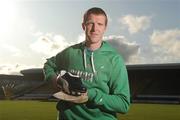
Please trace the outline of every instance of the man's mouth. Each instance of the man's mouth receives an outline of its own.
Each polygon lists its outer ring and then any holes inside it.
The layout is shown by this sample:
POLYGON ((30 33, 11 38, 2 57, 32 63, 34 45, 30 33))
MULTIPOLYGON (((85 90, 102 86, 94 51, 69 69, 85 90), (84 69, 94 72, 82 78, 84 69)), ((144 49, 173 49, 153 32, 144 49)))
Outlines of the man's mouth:
POLYGON ((96 33, 92 33, 91 36, 98 37, 96 36, 100 36, 96 33))

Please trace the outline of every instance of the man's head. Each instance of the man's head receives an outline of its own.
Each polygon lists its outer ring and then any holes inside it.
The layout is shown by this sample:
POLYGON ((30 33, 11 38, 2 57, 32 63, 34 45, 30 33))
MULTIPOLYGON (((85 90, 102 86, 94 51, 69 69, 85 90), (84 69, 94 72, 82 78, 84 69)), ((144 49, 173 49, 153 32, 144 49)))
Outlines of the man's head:
POLYGON ((93 8, 92 8, 88 10, 87 11, 84 15, 82 26, 83 30, 85 31, 86 39, 86 44, 88 45, 92 45, 92 44, 98 47, 95 48, 98 48, 101 44, 104 33, 106 29, 108 20, 107 17, 106 13, 100 8, 95 7, 93 8))
POLYGON ((105 16, 106 19, 105 24, 107 27, 108 20, 107 16, 104 10, 100 8, 96 7, 92 7, 94 8, 91 8, 85 12, 83 19, 83 23, 86 23, 89 15, 92 14, 97 15, 101 15, 105 16))

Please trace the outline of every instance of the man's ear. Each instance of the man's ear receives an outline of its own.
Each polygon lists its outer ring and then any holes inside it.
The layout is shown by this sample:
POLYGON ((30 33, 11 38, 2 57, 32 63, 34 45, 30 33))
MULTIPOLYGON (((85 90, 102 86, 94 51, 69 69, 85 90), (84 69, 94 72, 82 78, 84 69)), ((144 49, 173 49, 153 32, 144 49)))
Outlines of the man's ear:
POLYGON ((107 25, 105 28, 105 32, 107 29, 107 25))
POLYGON ((86 24, 82 23, 82 28, 85 32, 85 25, 86 24))

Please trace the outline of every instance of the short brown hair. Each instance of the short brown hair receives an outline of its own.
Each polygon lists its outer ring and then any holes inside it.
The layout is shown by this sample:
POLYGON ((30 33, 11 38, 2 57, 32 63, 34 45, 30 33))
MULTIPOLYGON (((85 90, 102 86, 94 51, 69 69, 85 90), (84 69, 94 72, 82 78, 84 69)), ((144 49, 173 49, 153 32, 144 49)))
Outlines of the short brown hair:
POLYGON ((105 24, 107 27, 108 20, 107 16, 104 10, 100 8, 96 7, 95 7, 88 9, 85 13, 83 18, 83 22, 84 24, 87 20, 89 15, 92 14, 100 15, 104 15, 106 19, 105 24))

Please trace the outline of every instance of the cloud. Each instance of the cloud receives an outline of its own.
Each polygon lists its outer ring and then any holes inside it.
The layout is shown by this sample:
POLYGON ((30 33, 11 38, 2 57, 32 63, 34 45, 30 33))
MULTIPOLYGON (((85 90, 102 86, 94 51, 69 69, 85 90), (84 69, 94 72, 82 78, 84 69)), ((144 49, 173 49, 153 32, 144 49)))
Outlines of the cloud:
MULTIPOLYGON (((65 48, 75 43, 67 42, 63 36, 59 35, 55 35, 51 33, 45 34, 43 34, 41 33, 38 39, 34 43, 30 44, 30 48, 34 51, 40 54, 40 55, 44 54, 44 55, 49 57, 54 55, 58 52, 59 52, 65 48)), ((138 58, 139 52, 139 47, 136 43, 130 42, 124 37, 122 36, 118 36, 112 35, 114 36, 108 36, 104 38, 104 40, 108 40, 121 54, 127 63, 137 63, 139 60, 139 56, 138 58)), ((0 74, 20 74, 20 70, 32 68, 37 68, 37 67, 41 68, 43 66, 41 65, 35 65, 17 64, 2 64, 4 65, 0 65, 0 74)), ((3 45, 5 49, 6 48, 11 50, 9 51, 19 52, 21 51, 17 48, 10 45, 3 45)), ((83 32, 81 35, 80 34, 76 43, 78 43, 83 41, 85 36, 83 32)))
MULTIPOLYGON (((61 51, 65 48, 71 45, 79 43, 85 40, 85 34, 83 33, 78 36, 77 41, 78 42, 67 42, 64 37, 63 37, 60 35, 54 35, 49 33, 49 34, 44 35, 39 37, 39 39, 35 42, 30 45, 31 49, 36 52, 46 55, 46 57, 49 57, 54 55, 61 51)), ((120 36, 112 35, 111 36, 107 36, 102 39, 105 40, 109 41, 112 46, 113 46, 118 50, 125 60, 126 63, 139 63, 140 61, 139 52, 140 54, 140 49, 138 44, 134 42, 129 42, 124 36, 120 36)))
POLYGON ((112 17, 111 19, 110 15, 107 15, 108 21, 108 23, 111 23, 112 21, 112 17))
POLYGON ((131 15, 127 15, 125 16, 120 18, 119 21, 119 22, 128 27, 129 32, 132 34, 136 33, 140 31, 143 31, 150 27, 151 17, 147 16, 137 16, 131 15))
MULTIPOLYGON (((131 64, 140 63, 141 61, 141 57, 139 56, 140 54, 140 48, 138 44, 134 42, 129 42, 124 36, 110 35, 111 36, 106 36, 102 39, 109 42, 122 56, 127 64, 131 64)), ((78 39, 78 43, 84 41, 85 35, 86 34, 82 34, 80 35, 79 35, 78 39)))
POLYGON ((164 50, 162 51, 168 54, 172 54, 172 55, 180 57, 179 50, 180 52, 180 30, 176 29, 173 30, 157 31, 159 30, 157 30, 153 32, 152 37, 151 35, 150 40, 151 44, 155 45, 161 48, 162 49, 164 50))
MULTIPOLYGON (((42 36, 43 34, 43 33, 39 31, 35 33, 32 33, 33 36, 42 36)), ((34 27, 33 29, 33 25, 31 29, 33 32, 34 27)))
POLYGON ((23 56, 21 50, 18 48, 12 45, 4 43, 4 44, 1 45, 1 46, 3 49, 4 50, 7 52, 10 52, 11 55, 15 57, 19 57, 23 56))
POLYGON ((121 54, 124 59, 126 63, 130 64, 135 63, 139 63, 140 61, 139 52, 140 54, 140 48, 138 44, 134 42, 130 42, 123 36, 117 36, 114 35, 110 36, 104 37, 104 41, 105 40, 109 41, 110 44, 117 49, 120 54, 121 54))
POLYGON ((0 65, 0 74, 6 74, 17 75, 21 75, 20 71, 24 69, 35 68, 39 67, 38 66, 34 66, 30 65, 29 66, 21 64, 2 64, 4 65, 0 65))
POLYGON ((46 55, 49 57, 50 56, 52 56, 63 50, 65 48, 71 45, 72 43, 73 45, 73 43, 66 41, 64 37, 61 35, 56 35, 49 33, 42 35, 41 36, 42 32, 40 35, 41 35, 38 39, 38 40, 31 44, 30 47, 33 51, 46 55))
POLYGON ((153 49, 154 53, 158 53, 161 57, 161 59, 163 59, 167 61, 175 61, 179 62, 180 56, 179 52, 180 50, 180 30, 178 29, 173 29, 169 30, 165 30, 163 31, 157 30, 156 29, 150 37, 150 41, 153 46, 153 49))
MULTIPOLYGON (((127 64, 131 64, 140 63, 142 61, 142 57, 140 57, 140 48, 138 44, 134 42, 129 42, 124 36, 110 35, 111 36, 106 36, 102 39, 109 42, 122 56, 127 64)), ((85 35, 86 34, 82 34, 80 35, 79 35, 78 39, 78 43, 84 41, 85 35)))
POLYGON ((84 41, 85 39, 85 34, 83 33, 78 36, 78 41, 77 39, 78 43, 79 43, 84 41))

